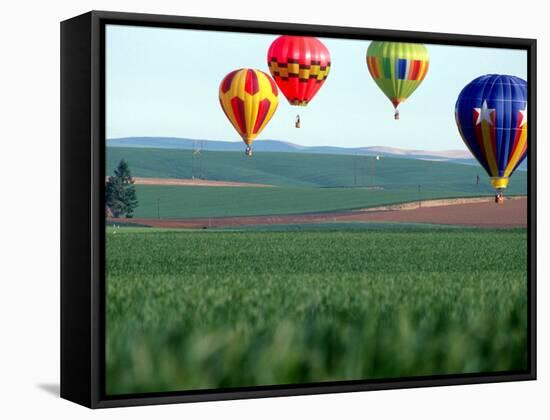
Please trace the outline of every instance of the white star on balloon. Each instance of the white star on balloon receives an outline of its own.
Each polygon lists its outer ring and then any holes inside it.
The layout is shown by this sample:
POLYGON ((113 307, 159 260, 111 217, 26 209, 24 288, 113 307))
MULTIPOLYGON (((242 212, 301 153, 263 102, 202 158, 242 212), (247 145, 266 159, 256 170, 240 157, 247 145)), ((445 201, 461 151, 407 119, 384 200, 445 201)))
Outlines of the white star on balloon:
POLYGON ((478 113, 478 117, 476 122, 476 126, 477 125, 481 124, 482 121, 486 121, 491 125, 493 125, 493 122, 491 118, 492 113, 495 112, 495 108, 488 108, 487 102, 485 99, 484 101, 481 108, 474 108, 474 110, 478 113))
POLYGON ((520 127, 523 127, 527 122, 527 104, 526 107, 524 110, 519 110, 519 112, 522 116, 522 120, 520 124, 520 127))

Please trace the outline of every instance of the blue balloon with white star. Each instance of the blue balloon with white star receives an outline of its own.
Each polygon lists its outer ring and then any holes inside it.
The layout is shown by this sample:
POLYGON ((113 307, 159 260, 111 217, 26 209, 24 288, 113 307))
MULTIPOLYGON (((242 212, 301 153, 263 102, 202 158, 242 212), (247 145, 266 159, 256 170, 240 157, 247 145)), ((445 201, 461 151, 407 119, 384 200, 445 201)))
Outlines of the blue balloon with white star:
POLYGON ((506 188, 510 177, 515 170, 527 156, 527 82, 521 78, 513 76, 492 74, 479 77, 474 80, 464 87, 458 97, 455 108, 455 116, 458 129, 464 142, 473 155, 490 176, 492 185, 498 189, 506 188))

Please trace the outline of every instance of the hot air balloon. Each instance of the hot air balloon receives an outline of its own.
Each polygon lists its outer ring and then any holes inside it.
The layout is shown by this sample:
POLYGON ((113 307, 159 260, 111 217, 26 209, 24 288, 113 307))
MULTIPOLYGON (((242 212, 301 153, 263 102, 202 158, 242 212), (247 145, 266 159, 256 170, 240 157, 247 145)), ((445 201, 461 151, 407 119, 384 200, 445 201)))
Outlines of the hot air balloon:
POLYGON ((248 157, 252 155, 251 144, 267 124, 273 115, 278 105, 278 89, 271 77, 259 70, 243 68, 231 72, 225 76, 220 85, 219 92, 219 99, 222 109, 233 126, 240 135, 247 146, 245 152, 248 157))
POLYGON ((455 108, 455 115, 457 126, 463 141, 480 164, 484 168, 491 178, 491 183, 496 190, 496 202, 501 201, 503 189, 507 187, 510 177, 527 155, 527 82, 514 76, 492 74, 479 77, 465 86, 458 97, 455 108))
MULTIPOLYGON (((329 73, 331 64, 329 51, 323 43, 314 37, 294 36, 283 35, 276 39, 269 48, 267 58, 270 72, 278 86, 291 105, 300 106, 307 106, 324 83, 329 73)), ((298 114, 295 123, 296 128, 300 128, 300 118, 298 114)))
POLYGON ((399 113, 398 106, 408 98, 417 88, 421 84, 427 73, 429 65, 429 55, 426 47, 422 44, 387 42, 373 41, 369 46, 367 52, 367 65, 370 73, 375 82, 392 103, 395 109, 394 118, 399 120, 399 113))

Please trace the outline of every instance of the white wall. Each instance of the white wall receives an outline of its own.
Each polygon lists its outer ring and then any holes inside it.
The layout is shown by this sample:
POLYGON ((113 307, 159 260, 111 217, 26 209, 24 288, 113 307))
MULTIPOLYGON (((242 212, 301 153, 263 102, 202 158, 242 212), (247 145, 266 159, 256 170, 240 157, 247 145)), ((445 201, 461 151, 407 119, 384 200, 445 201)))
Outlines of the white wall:
POLYGON ((547 142, 548 88, 550 31, 544 1, 514 0, 434 2, 405 0, 375 1, 244 0, 212 1, 141 0, 25 1, 3 2, 1 30, 0 98, 2 109, 0 121, 0 174, 2 181, 0 214, 3 225, 0 236, 2 247, 0 271, 0 415, 4 418, 101 418, 134 419, 155 417, 164 419, 221 418, 257 419, 326 418, 344 417, 448 419, 481 418, 517 419, 538 412, 549 412, 550 371, 547 279, 550 274, 549 263, 542 258, 550 252, 542 242, 543 235, 548 236, 548 220, 543 217, 550 210, 548 198, 541 195, 548 189, 544 182, 550 179, 543 171, 550 156, 547 142), (59 301, 59 21, 92 9, 172 14, 411 30, 538 38, 538 65, 539 259, 539 381, 533 382, 345 394, 108 410, 92 412, 55 397, 51 393, 58 383, 59 301))

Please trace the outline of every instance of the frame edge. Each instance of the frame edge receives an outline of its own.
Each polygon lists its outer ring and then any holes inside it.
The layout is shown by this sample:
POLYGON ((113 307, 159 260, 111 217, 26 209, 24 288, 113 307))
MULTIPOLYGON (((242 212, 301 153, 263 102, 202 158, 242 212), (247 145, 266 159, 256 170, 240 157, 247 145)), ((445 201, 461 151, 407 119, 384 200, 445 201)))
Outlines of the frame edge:
POLYGON ((60 122, 61 228, 61 277, 60 281, 61 297, 61 328, 60 397, 88 407, 92 405, 91 395, 93 388, 92 382, 91 347, 92 343, 91 328, 92 321, 91 280, 90 272, 91 268, 91 193, 92 185, 89 178, 91 114, 90 110, 91 80, 91 12, 61 22, 60 59, 60 122))
MULTIPOLYGON (((326 36, 339 36, 345 38, 365 37, 366 33, 372 34, 372 38, 399 39, 405 38, 446 45, 454 45, 459 42, 464 45, 489 47, 510 44, 510 48, 526 49, 528 53, 531 116, 536 110, 536 39, 512 38, 389 30, 238 20, 97 11, 93 11, 61 23, 68 27, 78 19, 84 20, 90 37, 85 46, 88 50, 88 66, 80 66, 88 78, 86 102, 90 105, 87 114, 83 111, 78 127, 84 125, 89 128, 86 136, 79 140, 83 149, 90 153, 85 161, 90 163, 87 173, 80 167, 80 172, 89 174, 88 209, 85 220, 89 221, 86 245, 93 247, 88 253, 90 260, 85 276, 88 297, 80 309, 85 308, 87 318, 72 323, 81 326, 85 324, 90 327, 87 338, 87 361, 90 369, 86 378, 79 378, 81 383, 74 386, 86 388, 87 399, 76 399, 73 394, 65 393, 63 383, 68 384, 73 382, 63 381, 63 355, 62 360, 62 397, 91 408, 99 408, 253 398, 257 398, 395 389, 518 381, 536 380, 536 265, 536 222, 536 153, 535 144, 536 128, 534 115, 530 125, 529 188, 530 246, 529 263, 532 268, 529 274, 530 324, 530 363, 526 372, 498 375, 489 373, 468 377, 409 379, 404 378, 400 381, 368 384, 320 384, 316 386, 302 385, 298 387, 285 386, 275 389, 240 390, 190 394, 105 397, 101 385, 103 377, 101 362, 101 329, 103 325, 99 311, 102 291, 99 284, 101 254, 103 250, 102 237, 97 232, 102 215, 101 200, 98 188, 102 180, 98 165, 101 158, 101 136, 104 122, 101 118, 101 88, 103 82, 101 25, 106 22, 111 23, 123 22, 127 24, 140 25, 145 21, 150 25, 157 26, 190 27, 232 31, 239 27, 244 32, 261 32, 266 33, 286 31, 298 33, 324 32, 326 36)), ((62 151, 62 208, 64 208, 63 177, 67 175, 63 168, 65 164, 62 151)), ((65 227, 72 226, 69 221, 78 216, 65 217, 62 213, 62 231, 67 218, 65 227)), ((67 111, 62 100, 62 150, 65 144, 63 130, 63 113, 67 111)), ((65 243, 62 247, 62 267, 64 258, 63 248, 72 248, 65 243)), ((63 349, 63 323, 64 315, 62 311, 62 353, 63 349)), ((82 96, 75 95, 81 103, 85 100, 82 96)), ((62 99, 63 93, 63 68, 62 64, 62 99)), ((62 29, 62 62, 63 58, 63 33, 62 29)), ((62 273, 62 296, 64 288, 62 273)))

